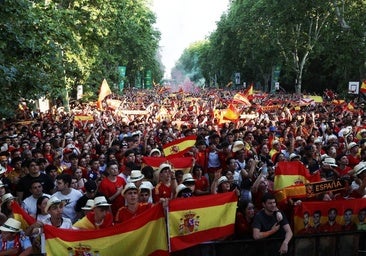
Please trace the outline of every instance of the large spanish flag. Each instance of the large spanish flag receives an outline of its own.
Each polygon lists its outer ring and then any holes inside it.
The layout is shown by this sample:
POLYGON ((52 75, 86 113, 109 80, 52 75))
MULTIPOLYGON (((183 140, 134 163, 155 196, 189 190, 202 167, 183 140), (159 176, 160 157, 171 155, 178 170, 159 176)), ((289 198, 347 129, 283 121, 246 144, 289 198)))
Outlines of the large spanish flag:
POLYGON ((144 156, 142 159, 143 163, 144 166, 148 165, 152 167, 156 171, 162 163, 167 162, 171 165, 173 170, 181 170, 185 173, 191 172, 190 171, 193 165, 193 158, 191 157, 178 157, 172 158, 168 160, 167 158, 163 157, 148 157, 144 156))
POLYGON ((48 225, 44 225, 44 229, 46 240, 46 251, 48 256, 69 255, 90 255, 86 253, 92 253, 94 256, 97 251, 101 255, 115 256, 124 255, 169 255, 167 241, 166 224, 162 204, 158 204, 135 218, 125 223, 117 225, 113 227, 99 230, 82 231, 78 230, 61 229, 48 225))
POLYGON ((310 174, 309 170, 305 167, 303 163, 298 161, 285 161, 283 162, 278 162, 275 170, 274 187, 276 197, 279 202, 284 200, 288 197, 306 197, 305 184, 320 181, 320 176, 319 172, 313 175, 310 174))
POLYGON ((184 155, 187 152, 195 145, 197 136, 196 135, 192 135, 186 137, 180 138, 173 141, 164 145, 163 146, 163 151, 165 156, 169 159, 175 157, 180 157, 184 155))
POLYGON ((104 79, 101 86, 99 94, 98 99, 97 105, 99 109, 103 110, 102 103, 102 102, 108 95, 112 94, 111 90, 106 80, 107 79, 104 79))
POLYGON ((251 104, 249 100, 245 94, 241 93, 236 93, 233 98, 233 102, 235 103, 239 103, 247 106, 251 106, 251 104))
POLYGON ((226 193, 196 197, 195 197, 170 200, 167 220, 168 220, 170 244, 170 251, 174 252, 180 250, 208 241, 217 239, 234 234, 234 227, 236 212, 238 198, 234 192, 230 192, 226 193))

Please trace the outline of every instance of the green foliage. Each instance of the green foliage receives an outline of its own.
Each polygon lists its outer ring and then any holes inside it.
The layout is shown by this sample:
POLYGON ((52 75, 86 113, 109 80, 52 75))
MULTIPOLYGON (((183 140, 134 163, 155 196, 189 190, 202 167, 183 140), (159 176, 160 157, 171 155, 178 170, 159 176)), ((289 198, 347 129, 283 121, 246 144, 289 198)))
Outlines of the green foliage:
POLYGON ((0 82, 3 89, 0 93, 2 100, 0 104, 0 115, 5 116, 11 115, 16 108, 19 98, 36 99, 42 96, 47 96, 53 99, 61 96, 65 97, 66 89, 72 97, 76 97, 76 87, 80 84, 84 86, 85 95, 89 95, 88 99, 95 100, 102 80, 106 78, 111 85, 119 83, 117 67, 122 65, 127 66, 127 83, 132 87, 137 72, 144 70, 152 70, 155 81, 159 81, 164 73, 157 57, 160 33, 153 28, 156 18, 143 0, 122 0, 103 1, 99 0, 57 1, 35 1, 19 0, 15 1, 3 0, 0 4, 0 82))

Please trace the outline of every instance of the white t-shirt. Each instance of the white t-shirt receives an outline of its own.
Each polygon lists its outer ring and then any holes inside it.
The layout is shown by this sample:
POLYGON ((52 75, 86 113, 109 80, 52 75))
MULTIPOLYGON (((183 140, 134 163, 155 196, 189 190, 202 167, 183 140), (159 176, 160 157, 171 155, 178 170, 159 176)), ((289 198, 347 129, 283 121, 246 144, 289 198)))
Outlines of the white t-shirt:
MULTIPOLYGON (((68 218, 63 217, 62 219, 62 223, 61 226, 57 227, 59 228, 70 229, 72 228, 72 223, 70 219, 68 218)), ((44 224, 52 225, 50 216, 49 218, 47 218, 44 222, 44 224)))
POLYGON ((80 197, 82 197, 83 194, 79 191, 72 188, 69 194, 65 195, 63 194, 59 191, 53 194, 52 196, 55 196, 60 199, 60 200, 65 202, 65 205, 63 209, 63 217, 69 218, 72 222, 73 224, 76 220, 76 214, 75 207, 76 203, 80 197))
MULTIPOLYGON (((38 198, 36 198, 32 195, 26 198, 22 201, 22 207, 27 213, 33 217, 37 216, 36 215, 37 209, 37 202, 38 198)), ((48 194, 43 193, 42 196, 45 196, 50 197, 50 195, 48 194)))

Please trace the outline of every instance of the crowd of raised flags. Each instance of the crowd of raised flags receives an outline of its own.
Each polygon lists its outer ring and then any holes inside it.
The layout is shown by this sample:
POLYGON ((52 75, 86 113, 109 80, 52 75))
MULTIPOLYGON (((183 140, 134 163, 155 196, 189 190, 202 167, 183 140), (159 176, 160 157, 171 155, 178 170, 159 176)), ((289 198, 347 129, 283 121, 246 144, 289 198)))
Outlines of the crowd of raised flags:
MULTIPOLYGON (((335 94, 325 100, 319 96, 277 94, 273 95, 253 91, 253 84, 244 90, 234 90, 210 89, 172 92, 167 88, 144 91, 132 89, 126 90, 123 96, 114 95, 105 81, 103 81, 97 104, 88 104, 75 103, 68 114, 62 109, 53 109, 46 113, 39 113, 34 120, 14 120, 1 123, 1 181, 6 189, 1 196, 10 193, 15 195, 30 188, 18 188, 19 181, 29 174, 28 162, 35 158, 40 172, 52 178, 48 166, 54 166, 55 175, 66 173, 72 175, 75 183, 72 188, 86 194, 84 184, 91 178, 98 184, 107 177, 108 164, 112 162, 117 164, 124 186, 131 181, 131 171, 140 171, 145 182, 150 182, 151 201, 155 206, 128 221, 98 231, 62 230, 54 226, 44 224, 41 250, 50 255, 68 254, 77 256, 79 252, 103 255, 133 254, 138 255, 163 255, 190 247, 202 242, 235 235, 235 219, 238 201, 252 200, 258 212, 261 207, 259 203, 264 192, 273 193, 291 220, 295 233, 301 232, 304 220, 304 213, 322 209, 322 223, 326 223, 327 212, 331 207, 325 200, 347 200, 347 204, 335 203, 339 213, 351 208, 353 221, 360 230, 364 230, 365 220, 357 216, 366 206, 365 196, 366 174, 366 119, 362 97, 350 102, 337 98, 335 94), (164 183, 169 203, 161 203, 160 183, 164 183), (166 184, 162 180, 163 164, 170 166, 166 184), (192 198, 176 198, 182 190, 188 191, 192 198), (74 177, 75 169, 82 169, 82 178, 74 177), (228 193, 223 193, 221 185, 228 182, 228 193), (201 169, 203 178, 197 176, 195 169, 201 169), (188 177, 191 184, 185 183, 184 177, 188 177), (76 166, 71 163, 71 158, 76 159, 76 166), (14 164, 19 159, 20 168, 14 164)), ((14 198, 12 213, 5 217, 20 220, 24 229, 36 221, 20 206, 23 198, 14 198)), ((342 224, 344 219, 339 214, 337 221, 342 224)), ((53 193, 59 189, 55 186, 53 193)))

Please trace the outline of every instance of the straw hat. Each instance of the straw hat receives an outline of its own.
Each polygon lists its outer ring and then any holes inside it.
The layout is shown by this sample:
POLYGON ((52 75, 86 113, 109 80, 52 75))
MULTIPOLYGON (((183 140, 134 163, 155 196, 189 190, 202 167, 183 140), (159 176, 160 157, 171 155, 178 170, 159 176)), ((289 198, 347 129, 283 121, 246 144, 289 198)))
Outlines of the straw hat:
POLYGON ((218 185, 219 187, 222 183, 227 182, 228 182, 228 180, 226 176, 221 176, 218 180, 218 185))
POLYGON ((334 158, 330 157, 326 157, 322 162, 322 164, 329 165, 333 167, 338 167, 337 163, 336 165, 336 160, 334 158))
POLYGON ((129 183, 132 182, 136 182, 143 179, 144 177, 144 175, 142 174, 140 170, 133 170, 132 169, 131 174, 127 179, 128 184, 129 183))
POLYGON ((232 147, 232 152, 236 152, 242 150, 245 146, 243 142, 239 140, 237 141, 235 141, 232 147))
POLYGON ((111 206, 110 202, 109 204, 108 202, 104 196, 97 196, 99 197, 95 197, 94 200, 94 204, 93 208, 98 207, 104 207, 111 206))
POLYGON ((291 153, 289 157, 289 160, 292 160, 296 158, 300 159, 300 155, 298 155, 295 153, 291 153))
POLYGON ((15 199, 15 198, 11 193, 8 193, 4 194, 1 198, 1 205, 11 200, 15 199))
POLYGON ((360 146, 355 142, 351 142, 348 146, 348 150, 350 150, 355 147, 358 146, 360 146))
POLYGON ((92 210, 94 207, 94 200, 92 199, 88 199, 84 207, 80 208, 83 210, 92 210))
POLYGON ((134 183, 127 183, 124 188, 122 192, 122 196, 123 195, 129 190, 138 190, 138 189, 134 183))
POLYGON ((162 163, 159 167, 158 172, 159 170, 159 173, 163 170, 167 168, 169 168, 171 171, 172 169, 171 165, 170 165, 166 163, 162 163))
POLYGON ((195 180, 192 175, 191 173, 185 173, 182 178, 182 183, 189 182, 195 182, 195 180))
POLYGON ((8 218, 5 223, 1 226, 0 225, 0 229, 1 231, 10 232, 16 233, 21 231, 21 222, 20 222, 17 220, 12 218, 8 218))
POLYGON ((151 191, 154 187, 150 181, 143 181, 139 187, 139 190, 146 189, 150 190, 151 191))
POLYGON ((49 208, 53 205, 60 204, 64 205, 66 203, 64 202, 57 197, 55 196, 51 196, 47 202, 45 209, 45 212, 48 212, 49 208))
POLYGON ((357 176, 364 172, 365 170, 366 172, 366 162, 360 162, 360 163, 356 165, 353 169, 355 177, 356 176, 357 176))
POLYGON ((176 188, 176 193, 178 196, 179 192, 180 192, 188 188, 188 187, 183 184, 179 184, 176 188))
POLYGON ((160 157, 161 155, 161 151, 159 149, 155 148, 151 150, 149 154, 149 156, 151 156, 155 153, 158 153, 156 154, 160 157))

